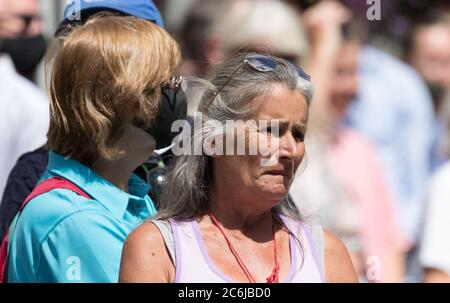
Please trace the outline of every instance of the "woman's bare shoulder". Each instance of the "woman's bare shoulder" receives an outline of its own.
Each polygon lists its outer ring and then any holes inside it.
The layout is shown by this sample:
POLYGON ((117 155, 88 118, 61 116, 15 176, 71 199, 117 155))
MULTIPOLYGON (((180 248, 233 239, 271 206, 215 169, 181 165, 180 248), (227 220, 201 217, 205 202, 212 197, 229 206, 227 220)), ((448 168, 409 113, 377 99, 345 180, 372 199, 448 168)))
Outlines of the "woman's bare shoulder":
POLYGON ((164 240, 158 228, 152 222, 145 222, 133 231, 127 238, 123 247, 119 281, 122 282, 171 282, 173 277, 174 271, 173 264, 165 245, 164 240))
POLYGON ((325 271, 326 281, 332 283, 354 283, 358 282, 357 274, 356 273, 349 254, 346 247, 341 240, 334 235, 328 231, 324 229, 325 255, 325 271))

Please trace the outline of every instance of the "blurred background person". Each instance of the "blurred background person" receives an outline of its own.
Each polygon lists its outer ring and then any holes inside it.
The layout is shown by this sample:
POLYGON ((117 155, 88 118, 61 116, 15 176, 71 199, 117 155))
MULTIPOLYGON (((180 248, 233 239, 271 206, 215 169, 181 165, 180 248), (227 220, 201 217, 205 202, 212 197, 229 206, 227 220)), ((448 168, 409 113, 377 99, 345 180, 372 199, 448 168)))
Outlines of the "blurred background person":
POLYGON ((206 74, 212 62, 219 62, 223 59, 223 55, 220 49, 220 45, 222 37, 220 33, 220 26, 226 18, 231 7, 236 0, 193 0, 187 9, 186 15, 181 22, 181 27, 175 30, 177 39, 180 43, 183 54, 183 61, 179 69, 181 75, 195 75, 200 76, 206 74))
POLYGON ((433 103, 435 116, 435 134, 432 153, 430 158, 432 171, 440 165, 448 159, 443 153, 441 149, 441 144, 445 137, 446 106, 449 106, 443 99, 450 89, 450 13, 435 8, 429 12, 414 25, 408 38, 405 50, 406 59, 420 74, 426 82, 433 99, 433 103))
POLYGON ((424 225, 420 246, 419 259, 420 265, 423 270, 422 281, 427 282, 450 282, 450 244, 448 234, 450 230, 450 194, 448 190, 450 179, 450 169, 448 161, 450 154, 450 138, 449 134, 450 106, 450 13, 442 7, 435 7, 423 15, 412 28, 406 44, 405 53, 406 59, 421 75, 426 82, 433 99, 434 112, 435 118, 434 122, 435 132, 433 139, 433 145, 430 160, 433 175, 427 191, 424 225))
POLYGON ((45 41, 42 37, 42 23, 38 17, 38 1, 34 0, 17 1, 13 0, 0 0, 0 128, 0 196, 2 196, 9 173, 19 157, 24 153, 31 151, 43 145, 46 141, 46 137, 49 121, 49 103, 44 93, 31 82, 18 73, 18 70, 30 76, 29 72, 35 68, 41 59, 45 50, 45 41))
POLYGON ((375 145, 386 181, 393 198, 395 215, 404 236, 409 243, 406 280, 411 281, 418 281, 420 277, 420 268, 417 261, 417 249, 421 231, 425 201, 425 192, 431 168, 430 161, 433 139, 435 134, 434 125, 433 103, 425 83, 414 69, 380 48, 371 45, 371 40, 367 40, 360 49, 358 56, 358 70, 359 84, 358 89, 347 112, 346 124, 363 135, 375 145))
POLYGON ((450 89, 450 14, 435 9, 427 13, 424 17, 415 24, 411 31, 408 44, 405 49, 407 61, 420 73, 428 85, 432 94, 436 113, 440 110, 447 90, 450 89))
POLYGON ((393 195, 395 203, 395 207, 402 230, 412 244, 416 242, 420 231, 424 201, 424 193, 430 170, 429 160, 432 147, 432 139, 434 135, 434 119, 432 101, 424 82, 412 68, 384 51, 365 43, 360 50, 358 57, 358 68, 359 86, 347 114, 347 124, 358 131, 375 144, 389 188, 393 195))
POLYGON ((0 52, 8 54, 11 58, 18 73, 24 77, 34 82, 35 78, 35 72, 38 65, 44 56, 47 44, 43 34, 43 23, 41 19, 38 0, 25 0, 21 1, 7 0, 2 0, 0 3, 0 37, 3 37, 3 41, 0 47, 0 52))
POLYGON ((313 110, 312 123, 314 127, 308 139, 311 147, 307 152, 307 160, 306 167, 295 180, 290 192, 304 217, 313 221, 318 220, 341 238, 349 250, 354 264, 361 281, 380 282, 396 282, 403 281, 405 268, 404 258, 405 242, 399 228, 392 195, 386 183, 384 173, 375 148, 371 142, 362 135, 345 125, 345 120, 349 106, 354 99, 359 90, 358 60, 362 46, 360 36, 361 24, 351 20, 351 13, 337 1, 324 1, 308 9, 303 16, 313 42, 311 50, 311 70, 320 76, 320 80, 316 80, 317 91, 321 91, 319 109, 313 110), (376 275, 367 274, 372 263, 367 261, 376 256, 380 266, 376 275))
POLYGON ((194 0, 183 21, 181 28, 175 29, 179 38, 186 58, 184 74, 206 75, 213 72, 215 67, 226 57, 230 56, 239 51, 262 51, 291 61, 295 63, 305 65, 307 56, 308 46, 306 34, 295 10, 289 5, 281 1, 275 0, 194 0))
MULTIPOLYGON (((450 179, 450 162, 447 162, 438 168, 431 179, 427 194, 427 208, 425 214, 424 231, 420 251, 420 264, 423 269, 422 281, 426 282, 443 282, 450 283, 450 238, 448 235, 450 231, 450 189, 449 185, 450 179)), ((447 111, 447 127, 444 133, 446 142, 450 142, 450 128, 449 119, 450 112, 447 111)), ((450 157, 450 150, 447 144, 443 154, 450 157)), ((450 104, 450 93, 443 101, 450 104)))
POLYGON ((222 40, 220 46, 223 53, 228 56, 240 51, 254 51, 268 53, 273 55, 303 66, 307 64, 308 43, 307 38, 307 34, 302 23, 293 7, 281 1, 266 0, 252 1, 239 0, 241 1, 235 1, 222 25, 222 40))

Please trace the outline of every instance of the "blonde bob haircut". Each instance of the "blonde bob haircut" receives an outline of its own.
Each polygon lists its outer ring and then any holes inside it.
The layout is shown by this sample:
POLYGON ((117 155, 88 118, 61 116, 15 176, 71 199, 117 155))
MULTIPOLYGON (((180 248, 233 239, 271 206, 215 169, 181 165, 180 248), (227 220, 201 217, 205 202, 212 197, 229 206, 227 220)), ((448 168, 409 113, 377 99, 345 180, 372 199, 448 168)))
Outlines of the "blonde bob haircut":
POLYGON ((114 142, 121 136, 124 126, 134 121, 138 121, 149 127, 156 116, 159 105, 161 84, 170 79, 180 61, 179 46, 167 32, 151 22, 132 17, 118 16, 96 16, 85 24, 76 28, 68 35, 55 42, 59 46, 50 61, 47 57, 47 82, 51 103, 50 109, 51 115, 48 136, 48 148, 65 156, 73 158, 90 166, 97 157, 112 161, 123 154, 114 147, 114 142))

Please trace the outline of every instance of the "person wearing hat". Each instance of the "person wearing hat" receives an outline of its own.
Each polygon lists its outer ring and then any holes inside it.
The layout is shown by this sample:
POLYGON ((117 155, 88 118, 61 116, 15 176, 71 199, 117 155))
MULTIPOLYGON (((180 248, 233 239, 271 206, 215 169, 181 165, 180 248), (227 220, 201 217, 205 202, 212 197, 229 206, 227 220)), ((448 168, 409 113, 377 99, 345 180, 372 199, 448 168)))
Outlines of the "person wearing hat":
MULTIPOLYGON (((23 202, 37 184, 39 179, 46 169, 48 162, 48 150, 43 146, 35 150, 24 154, 17 160, 8 177, 0 205, 0 240, 4 237, 13 219, 18 213, 23 202)), ((61 37, 69 35, 73 28, 81 25, 96 13, 105 13, 117 15, 129 15, 148 20, 162 27, 164 23, 160 13, 152 1, 141 0, 123 1, 107 1, 81 1, 70 3, 66 7, 63 21, 59 25, 55 33, 55 37, 61 37)), ((158 116, 160 117, 152 130, 152 134, 157 142, 156 151, 149 161, 138 168, 135 172, 140 177, 146 180, 152 185, 149 193, 154 201, 157 200, 160 188, 158 180, 165 169, 161 167, 161 158, 167 159, 167 152, 160 156, 167 148, 176 134, 170 132, 171 120, 184 116, 185 106, 184 94, 180 91, 177 95, 171 89, 164 89, 161 104, 164 114, 158 116), (177 100, 174 108, 169 108, 169 101, 177 100)))
POLYGON ((107 1, 93 1, 81 1, 77 7, 68 6, 62 28, 68 29, 59 33, 62 43, 49 65, 50 69, 51 122, 48 137, 49 163, 41 181, 26 200, 9 229, 9 241, 1 247, 7 247, 7 270, 2 279, 11 282, 117 282, 118 278, 121 249, 126 236, 147 217, 154 215, 156 211, 153 202, 147 194, 149 186, 132 172, 161 145, 154 127, 164 114, 164 106, 159 99, 164 90, 158 89, 168 83, 180 59, 178 44, 159 26, 163 25, 158 11, 151 1, 107 1), (105 10, 114 14, 91 15, 105 10), (158 57, 160 65, 153 62, 152 57, 158 57), (105 94, 116 89, 109 99, 105 94), (105 49, 114 49, 114 52, 101 52, 105 49), (85 25, 77 27, 72 25, 78 22, 85 25))

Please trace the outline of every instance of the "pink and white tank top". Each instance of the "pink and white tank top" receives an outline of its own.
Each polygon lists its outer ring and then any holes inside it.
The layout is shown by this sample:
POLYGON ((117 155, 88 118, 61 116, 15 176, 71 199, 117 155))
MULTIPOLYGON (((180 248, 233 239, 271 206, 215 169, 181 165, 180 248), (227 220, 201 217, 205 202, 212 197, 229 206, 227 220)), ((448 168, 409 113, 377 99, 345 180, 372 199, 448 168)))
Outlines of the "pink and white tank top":
MULTIPOLYGON (((175 268, 176 270, 175 283, 238 283, 231 278, 227 276, 217 268, 208 254, 205 244, 201 235, 199 226, 196 220, 188 221, 178 221, 170 219, 175 249, 175 268)), ((290 246, 291 264, 288 276, 281 282, 290 283, 317 283, 324 282, 324 276, 319 255, 321 255, 314 244, 310 225, 282 217, 284 223, 291 233, 289 236, 290 242, 290 246), (300 240, 301 248, 298 242, 292 234, 300 240)))

